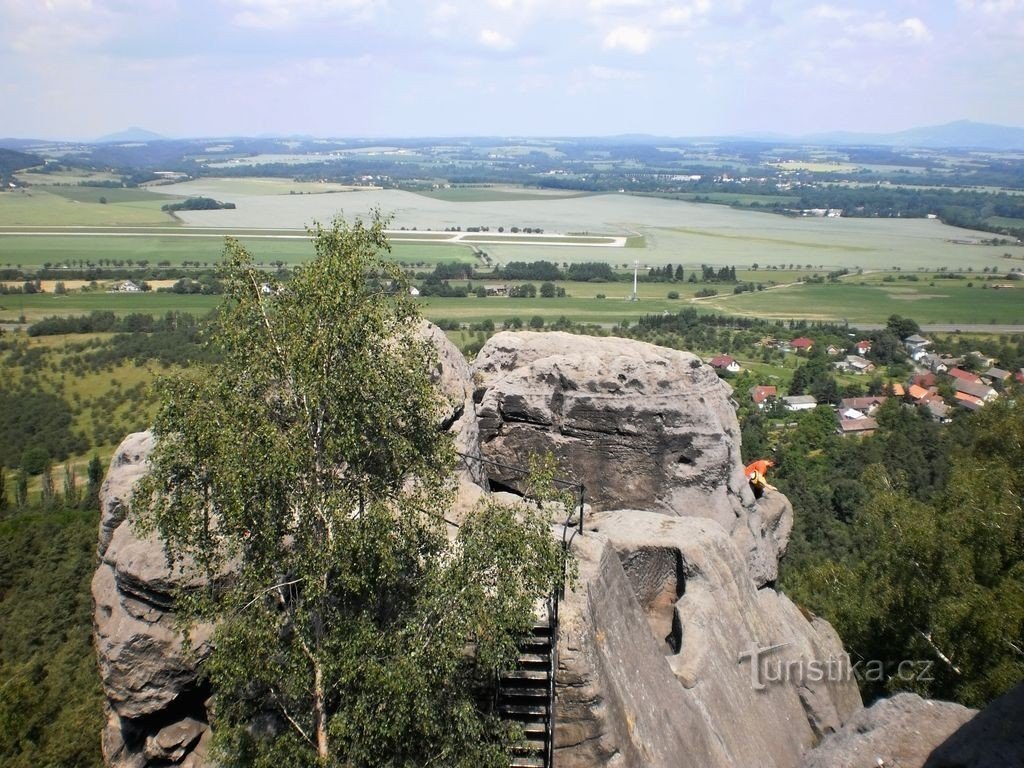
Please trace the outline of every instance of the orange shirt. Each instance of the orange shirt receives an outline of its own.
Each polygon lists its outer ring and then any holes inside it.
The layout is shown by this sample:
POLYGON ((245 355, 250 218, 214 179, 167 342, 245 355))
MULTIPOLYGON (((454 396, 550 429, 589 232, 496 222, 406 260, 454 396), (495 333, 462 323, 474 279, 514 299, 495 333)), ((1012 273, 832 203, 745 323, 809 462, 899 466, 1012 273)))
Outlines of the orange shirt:
POLYGON ((768 470, 769 466, 773 466, 773 463, 768 460, 758 460, 746 466, 745 471, 745 477, 750 478, 755 471, 763 477, 765 476, 768 470))

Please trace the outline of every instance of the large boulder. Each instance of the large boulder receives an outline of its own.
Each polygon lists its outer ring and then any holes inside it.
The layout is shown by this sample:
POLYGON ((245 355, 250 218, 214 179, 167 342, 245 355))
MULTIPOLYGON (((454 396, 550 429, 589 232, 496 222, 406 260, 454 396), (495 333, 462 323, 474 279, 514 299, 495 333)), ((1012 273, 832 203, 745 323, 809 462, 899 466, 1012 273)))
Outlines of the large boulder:
POLYGON ((801 768, 853 768, 867 765, 906 768, 1003 768, 1007 766, 1024 766, 1024 730, 1020 727, 1024 710, 1024 683, 1021 683, 980 711, 949 702, 922 699, 917 694, 903 693, 881 700, 850 718, 843 728, 827 738, 805 758, 801 768))
MULTIPOLYGON (((136 483, 145 475, 155 440, 151 431, 128 435, 114 453, 100 493, 101 513, 98 542, 100 561, 92 581, 95 644, 107 708, 107 722, 101 739, 107 764, 119 768, 174 764, 199 767, 207 763, 209 692, 199 680, 197 666, 208 652, 212 626, 201 625, 193 629, 187 643, 180 633, 173 609, 174 594, 179 588, 196 589, 207 583, 184 563, 171 569, 162 543, 155 534, 141 535, 127 517, 136 483)), ((478 430, 471 369, 463 356, 438 327, 425 322, 419 331, 437 351, 431 375, 439 393, 438 427, 451 433, 458 453, 471 457, 479 455, 478 430)), ((463 459, 453 479, 455 496, 454 520, 467 513, 484 493, 479 483, 486 482, 479 460, 463 459)))
POLYGON ((746 556, 752 577, 759 585, 773 581, 792 526, 792 508, 782 494, 770 493, 759 505, 743 475, 739 427, 729 387, 693 354, 627 339, 586 337, 560 333, 501 332, 490 338, 475 361, 481 448, 492 482, 515 486, 521 476, 509 467, 527 465, 531 455, 553 452, 563 470, 583 483, 587 500, 597 509, 638 508, 669 515, 709 518, 721 524, 746 556))
POLYGON ((630 766, 795 766, 823 734, 834 732, 862 703, 839 638, 824 621, 808 619, 783 595, 753 586, 740 552, 719 524, 710 520, 671 517, 638 509, 595 513, 572 543, 580 568, 578 583, 568 592, 560 610, 558 701, 555 742, 557 764, 568 768, 601 765, 630 766), (814 669, 830 669, 831 673, 819 676, 814 669))
POLYGON ((205 583, 201 578, 169 567, 162 543, 154 536, 140 536, 126 518, 136 482, 145 474, 154 442, 151 432, 130 434, 116 450, 100 493, 101 513, 99 545, 100 561, 92 581, 95 647, 109 715, 102 740, 107 765, 122 767, 147 765, 157 744, 169 744, 170 734, 184 731, 171 727, 183 722, 194 738, 185 739, 167 753, 176 756, 175 762, 182 762, 198 743, 208 718, 204 701, 208 697, 198 679, 197 664, 207 652, 211 626, 197 626, 191 633, 189 651, 175 622, 172 597, 177 587, 198 588, 205 583))

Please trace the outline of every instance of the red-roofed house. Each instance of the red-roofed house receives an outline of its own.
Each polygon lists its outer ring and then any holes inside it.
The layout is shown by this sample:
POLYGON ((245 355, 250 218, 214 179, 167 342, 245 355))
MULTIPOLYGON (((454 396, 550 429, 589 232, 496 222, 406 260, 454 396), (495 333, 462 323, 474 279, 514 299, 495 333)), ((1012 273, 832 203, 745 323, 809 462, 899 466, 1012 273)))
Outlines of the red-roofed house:
POLYGON ((869 340, 860 340, 854 346, 855 351, 856 349, 856 354, 863 356, 864 355, 871 351, 872 345, 869 340))
POLYGON ((750 394, 753 401, 759 408, 763 408, 766 400, 777 397, 777 388, 774 386, 755 386, 750 389, 750 394))
POLYGON ((984 400, 964 392, 955 392, 955 397, 958 404, 970 410, 974 411, 980 409, 984 404, 984 400))
POLYGON ((937 385, 937 378, 935 374, 929 372, 927 373, 923 373, 915 374, 911 379, 911 384, 916 385, 920 387, 927 388, 937 385))
POLYGON ((713 368, 719 371, 727 371, 733 373, 737 373, 742 370, 740 365, 729 355, 720 355, 711 359, 709 363, 713 368))
POLYGON ((978 384, 982 383, 981 378, 974 374, 956 367, 950 369, 946 372, 948 376, 964 381, 966 381, 978 384))
POLYGON ((891 385, 893 395, 897 397, 903 397, 905 394, 905 390, 903 385, 897 382, 896 382, 891 385))
POLYGON ((793 350, 800 351, 808 351, 813 347, 814 341, 806 337, 800 337, 790 342, 790 346, 793 350))
POLYGON ((921 386, 913 384, 908 388, 908 393, 911 398, 919 403, 923 403, 935 398, 942 398, 932 389, 927 389, 921 386))

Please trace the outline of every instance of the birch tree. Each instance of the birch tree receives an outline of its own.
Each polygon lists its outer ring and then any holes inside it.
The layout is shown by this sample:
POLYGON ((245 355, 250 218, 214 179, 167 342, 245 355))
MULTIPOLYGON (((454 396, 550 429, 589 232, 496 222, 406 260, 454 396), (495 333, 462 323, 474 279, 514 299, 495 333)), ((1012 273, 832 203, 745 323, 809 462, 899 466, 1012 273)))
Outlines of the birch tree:
POLYGON ((151 472, 136 494, 135 514, 142 529, 158 531, 175 566, 206 576, 207 587, 180 594, 177 607, 185 623, 211 619, 217 626, 204 668, 215 694, 213 726, 218 757, 224 765, 290 766, 311 765, 507 765, 512 735, 491 712, 491 683, 515 656, 515 639, 531 622, 533 600, 554 588, 562 574, 562 551, 537 513, 482 507, 464 523, 455 542, 448 539, 443 518, 451 501, 446 480, 455 463, 450 438, 438 429, 438 401, 429 373, 436 353, 416 331, 420 319, 401 269, 385 260, 389 249, 380 217, 367 223, 339 221, 311 232, 317 256, 282 283, 259 269, 239 242, 227 242, 224 282, 226 293, 211 339, 221 362, 163 381, 151 472))

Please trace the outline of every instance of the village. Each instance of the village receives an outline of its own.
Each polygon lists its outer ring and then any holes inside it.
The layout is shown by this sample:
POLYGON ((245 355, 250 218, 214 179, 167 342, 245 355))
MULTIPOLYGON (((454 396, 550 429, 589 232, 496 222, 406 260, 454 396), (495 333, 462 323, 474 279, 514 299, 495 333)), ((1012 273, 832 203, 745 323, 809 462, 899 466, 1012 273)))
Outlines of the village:
MULTIPOLYGON (((908 407, 921 407, 938 423, 951 423, 957 408, 975 412, 997 399, 1010 387, 1024 385, 1024 367, 1013 372, 996 367, 997 360, 977 351, 958 357, 933 351, 933 341, 917 333, 902 338, 902 345, 913 370, 905 381, 888 381, 881 393, 837 398, 833 403, 810 394, 784 394, 778 385, 758 383, 745 391, 750 403, 767 416, 781 417, 814 409, 823 405, 832 407, 836 415, 836 433, 845 436, 869 436, 877 430, 876 412, 889 398, 898 398, 908 407)), ((871 353, 873 341, 863 338, 844 349, 831 343, 824 351, 834 372, 854 375, 875 375, 878 367, 866 356, 871 353)), ((791 340, 764 339, 761 344, 781 352, 807 356, 815 349, 815 340, 802 336, 791 340)), ((744 371, 741 364, 729 355, 723 354, 707 359, 708 364, 725 379, 744 371)))

